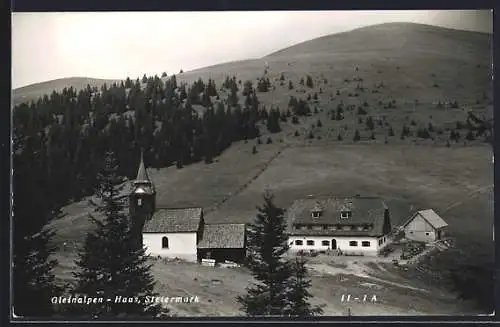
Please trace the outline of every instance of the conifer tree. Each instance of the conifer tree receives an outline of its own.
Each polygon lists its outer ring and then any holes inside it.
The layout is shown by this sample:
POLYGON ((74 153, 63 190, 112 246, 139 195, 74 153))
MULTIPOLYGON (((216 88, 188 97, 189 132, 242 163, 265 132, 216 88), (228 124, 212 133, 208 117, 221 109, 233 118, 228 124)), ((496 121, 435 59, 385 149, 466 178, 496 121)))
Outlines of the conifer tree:
POLYGON ((313 88, 314 85, 312 77, 309 75, 308 74, 306 80, 306 84, 309 88, 313 88))
POLYGON ((355 134, 353 138, 353 141, 356 142, 360 140, 360 134, 358 130, 355 130, 355 134))
POLYGON ((324 311, 318 306, 312 306, 308 301, 312 296, 308 289, 311 287, 311 280, 307 278, 306 260, 301 256, 296 258, 294 262, 291 265, 291 277, 288 283, 289 289, 287 297, 289 302, 286 311, 289 316, 306 317, 317 315, 321 315, 324 311))
POLYGON ((122 180, 117 174, 118 167, 113 152, 108 151, 105 156, 104 169, 98 174, 98 185, 96 189, 96 197, 101 203, 96 203, 96 212, 102 216, 104 220, 89 216, 96 225, 96 230, 88 233, 83 247, 80 251, 76 263, 80 269, 73 274, 77 279, 77 283, 74 293, 81 296, 86 295, 92 297, 101 296, 109 301, 79 307, 78 313, 85 316, 99 317, 131 317, 138 316, 157 317, 166 314, 167 310, 162 310, 159 304, 145 304, 146 296, 156 296, 153 290, 155 283, 148 264, 144 247, 137 242, 138 235, 133 234, 132 221, 125 212, 124 205, 119 197, 121 191, 123 187, 122 180), (124 303, 116 302, 117 297, 127 298, 138 297, 140 301, 131 303, 124 303))
POLYGON ((248 250, 248 266, 257 282, 247 287, 247 294, 237 297, 237 301, 242 305, 242 310, 249 316, 281 315, 286 315, 287 299, 287 285, 291 273, 289 263, 283 259, 283 255, 288 251, 288 238, 285 232, 286 225, 284 215, 284 210, 276 206, 273 202, 273 195, 267 191, 264 195, 264 205, 258 208, 258 213, 254 223, 249 226, 247 250, 248 250))

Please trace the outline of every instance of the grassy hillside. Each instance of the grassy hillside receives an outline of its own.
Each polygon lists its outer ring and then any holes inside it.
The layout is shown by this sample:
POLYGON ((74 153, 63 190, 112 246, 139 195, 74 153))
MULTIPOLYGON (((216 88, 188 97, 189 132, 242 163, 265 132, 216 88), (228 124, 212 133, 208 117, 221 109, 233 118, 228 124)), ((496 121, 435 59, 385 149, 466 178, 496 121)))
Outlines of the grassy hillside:
MULTIPOLYGON (((290 95, 301 95, 305 92, 309 93, 313 90, 298 86, 299 79, 310 73, 318 83, 313 91, 319 92, 320 87, 325 91, 319 102, 324 106, 330 105, 333 98, 342 99, 350 84, 344 81, 357 76, 365 79, 362 84, 367 88, 367 100, 376 100, 389 97, 411 102, 418 98, 421 103, 455 100, 474 103, 483 96, 483 91, 490 95, 492 37, 487 34, 454 30, 425 25, 408 23, 391 23, 367 27, 315 39, 282 50, 259 59, 231 62, 186 72, 177 76, 179 81, 190 83, 199 78, 206 80, 213 78, 219 87, 225 77, 234 75, 240 80, 254 80, 263 76, 266 62, 269 66, 267 75, 276 87, 276 91, 258 96, 266 104, 280 104, 283 108, 290 95), (386 84, 381 94, 371 94, 374 82, 386 84), (285 76, 285 87, 280 87, 276 80, 283 72, 285 76), (289 91, 287 86, 290 79, 297 88, 289 91), (340 90, 342 94, 339 98, 335 96, 335 90, 340 90), (432 87, 435 82, 439 87, 432 87)), ((69 78, 36 84, 14 90, 14 99, 18 101, 51 92, 56 89, 71 85, 77 88, 84 87, 87 83, 94 85, 112 81, 78 78, 69 78)))

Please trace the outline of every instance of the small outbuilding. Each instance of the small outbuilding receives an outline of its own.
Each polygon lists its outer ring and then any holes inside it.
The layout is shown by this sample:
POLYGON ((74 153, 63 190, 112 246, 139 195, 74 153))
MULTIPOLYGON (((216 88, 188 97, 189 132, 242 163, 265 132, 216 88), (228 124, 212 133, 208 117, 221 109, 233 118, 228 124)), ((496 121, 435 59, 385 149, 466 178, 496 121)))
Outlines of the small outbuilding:
POLYGON ((197 247, 198 249, 198 259, 214 259, 218 262, 230 261, 239 263, 243 262, 246 255, 246 235, 245 224, 208 224, 204 226, 203 236, 197 247))
POLYGON ((448 225, 435 211, 431 209, 417 211, 401 226, 405 233, 405 238, 415 241, 427 242, 433 242, 442 239, 445 235, 445 230, 448 225))

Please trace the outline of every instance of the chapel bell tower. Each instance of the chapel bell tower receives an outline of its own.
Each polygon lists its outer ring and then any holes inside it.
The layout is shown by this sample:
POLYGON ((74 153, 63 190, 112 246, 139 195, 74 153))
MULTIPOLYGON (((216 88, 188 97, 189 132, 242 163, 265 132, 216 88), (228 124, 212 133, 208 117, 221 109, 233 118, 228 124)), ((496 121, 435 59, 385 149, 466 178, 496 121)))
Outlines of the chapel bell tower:
POLYGON ((133 224, 133 228, 138 236, 142 245, 142 230, 145 222, 151 218, 155 211, 156 199, 155 200, 156 194, 154 185, 148 176, 144 163, 143 153, 141 150, 141 158, 136 179, 132 183, 131 191, 129 195, 129 209, 133 224))

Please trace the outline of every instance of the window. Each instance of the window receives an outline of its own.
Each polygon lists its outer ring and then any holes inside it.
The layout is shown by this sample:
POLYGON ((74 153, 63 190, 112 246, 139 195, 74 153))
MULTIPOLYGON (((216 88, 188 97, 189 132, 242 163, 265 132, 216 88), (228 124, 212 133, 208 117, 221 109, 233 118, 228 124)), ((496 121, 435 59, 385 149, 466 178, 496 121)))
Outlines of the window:
POLYGON ((303 241, 301 240, 296 240, 295 243, 295 245, 303 245, 303 241))
POLYGON ((316 230, 322 230, 323 228, 323 226, 321 225, 316 225, 318 226, 314 226, 313 229, 316 230))
POLYGON ((330 244, 328 240, 323 240, 322 242, 322 246, 329 246, 330 244))
POLYGON ((370 230, 369 229, 369 227, 370 226, 367 225, 363 226, 363 230, 366 231, 370 230))
POLYGON ((313 211, 312 213, 312 217, 315 218, 319 218, 320 214, 320 212, 318 211, 313 211))
POLYGON ((307 225, 307 229, 310 230, 312 229, 312 225, 307 225))
POLYGON ((168 237, 164 236, 162 239, 162 248, 167 249, 169 248, 169 242, 168 237))
POLYGON ((356 241, 350 241, 349 244, 349 246, 356 247, 358 244, 358 242, 356 241))
POLYGON ((362 241, 362 247, 370 247, 370 241, 362 241))
POLYGON ((341 219, 346 219, 351 217, 352 216, 352 212, 350 211, 341 211, 341 219))
POLYGON ((307 245, 312 246, 314 245, 314 240, 307 240, 307 245))
POLYGON ((357 230, 359 231, 363 231, 364 227, 363 229, 363 226, 357 226, 357 230))
POLYGON ((428 236, 431 234, 428 232, 426 232, 425 235, 428 236))
POLYGON ((140 197, 137 201, 137 205, 140 206, 142 206, 142 200, 140 197))
POLYGON ((323 230, 327 230, 329 226, 327 225, 323 225, 323 230))
POLYGON ((386 241, 386 237, 384 237, 383 240, 384 244, 386 241))
POLYGON ((382 243, 382 239, 379 239, 378 241, 378 245, 381 245, 382 243))

